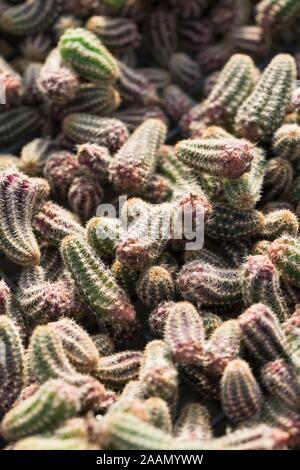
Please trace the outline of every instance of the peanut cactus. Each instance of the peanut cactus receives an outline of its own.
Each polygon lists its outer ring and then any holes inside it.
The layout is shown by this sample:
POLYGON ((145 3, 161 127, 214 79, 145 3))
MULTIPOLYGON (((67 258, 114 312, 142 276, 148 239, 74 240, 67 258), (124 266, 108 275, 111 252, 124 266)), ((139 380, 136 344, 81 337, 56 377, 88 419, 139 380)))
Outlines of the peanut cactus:
POLYGON ((285 54, 278 54, 265 70, 250 96, 245 100, 239 109, 236 118, 236 126, 237 130, 243 137, 252 141, 269 141, 275 131, 279 128, 283 121, 288 106, 291 99, 292 88, 293 82, 296 78, 296 73, 295 62, 292 56, 285 54))
POLYGON ((133 307, 125 294, 115 281, 111 272, 96 255, 85 240, 75 235, 70 235, 64 239, 61 246, 61 250, 64 262, 67 268, 71 273, 77 287, 85 300, 99 318, 107 318, 122 324, 130 323, 134 321, 135 317, 135 312, 133 307))
POLYGON ((101 358, 98 362, 97 368, 95 375, 100 382, 114 389, 120 389, 129 382, 138 378, 142 355, 139 351, 124 351, 119 353, 118 353, 101 358))
POLYGON ((235 423, 240 423, 257 416, 260 410, 262 402, 262 394, 254 376, 247 362, 237 359, 230 362, 227 366, 222 377, 221 388, 221 397, 223 409, 228 417, 235 423))
POLYGON ((32 219, 35 211, 40 203, 49 195, 49 186, 45 180, 36 178, 30 179, 22 173, 8 169, 0 173, 0 205, 1 209, 0 240, 0 247, 10 259, 23 266, 30 266, 38 264, 40 260, 40 250, 33 232, 32 225, 32 219))
POLYGON ((285 339, 276 316, 269 307, 261 303, 262 304, 254 304, 243 313, 239 318, 239 323, 242 333, 242 341, 251 354, 259 363, 264 364, 270 361, 274 361, 279 357, 287 357, 285 339))
POLYGON ((0 406, 1 412, 7 411, 11 406, 20 393, 23 386, 24 378, 24 349, 18 328, 9 317, 1 312, 0 321, 0 335, 1 357, 1 364, 0 368, 1 372, 1 395, 0 393, 1 402, 0 406))
POLYGON ((59 16, 62 10, 62 0, 36 0, 33 2, 26 2, 19 5, 13 6, 4 12, 1 17, 1 29, 13 35, 21 36, 35 33, 49 29, 59 16))
POLYGON ((172 362, 167 345, 163 341, 155 340, 149 343, 148 343, 144 351, 139 378, 143 395, 147 398, 151 396, 156 396, 168 401, 173 401, 177 387, 177 372, 172 362))
POLYGON ((5 416, 1 425, 1 432, 4 437, 9 440, 15 440, 54 428, 63 422, 64 420, 73 416, 78 412, 80 408, 78 391, 75 387, 66 383, 61 380, 49 380, 39 388, 33 396, 22 402, 11 409, 5 416))
POLYGON ((288 307, 285 301, 280 284, 279 275, 275 266, 269 258, 265 255, 258 255, 254 256, 250 256, 244 266, 242 275, 243 295, 245 303, 249 305, 260 302, 270 307, 278 317, 280 321, 286 320, 289 314, 288 307))
POLYGON ((194 306, 188 302, 178 302, 171 307, 166 321, 164 333, 164 339, 167 345, 169 346, 174 362, 181 365, 189 365, 201 362, 201 357, 204 352, 204 330, 201 318, 194 306))
POLYGON ((114 58, 97 37, 95 34, 83 28, 76 28, 74 29, 67 29, 61 37, 58 46, 63 59, 72 66, 82 78, 93 81, 114 81, 118 75, 118 67, 114 58))
POLYGON ((111 180, 115 187, 121 190, 140 191, 146 185, 153 173, 157 159, 159 146, 163 144, 166 136, 166 127, 160 120, 149 119, 144 122, 131 136, 126 143, 117 154, 111 163, 109 171, 111 180))

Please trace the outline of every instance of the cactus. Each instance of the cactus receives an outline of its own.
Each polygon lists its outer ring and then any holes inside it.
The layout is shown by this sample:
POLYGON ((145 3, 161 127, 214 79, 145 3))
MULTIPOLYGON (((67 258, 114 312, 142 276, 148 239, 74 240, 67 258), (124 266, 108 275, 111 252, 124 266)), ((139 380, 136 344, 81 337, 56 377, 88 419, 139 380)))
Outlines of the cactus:
POLYGON ((206 339, 209 339, 213 333, 218 327, 222 325, 223 321, 223 319, 218 315, 214 313, 206 312, 205 311, 202 317, 202 320, 206 339))
POLYGON ((227 305, 232 306, 241 303, 242 299, 242 288, 240 276, 240 272, 235 269, 220 268, 200 261, 193 261, 183 266, 177 278, 177 285, 182 296, 187 300, 206 305, 227 305))
POLYGON ((139 298, 142 302, 144 304, 151 307, 158 305, 163 300, 167 301, 173 299, 175 294, 175 286, 173 278, 171 273, 167 266, 154 265, 144 271, 141 275, 138 281, 137 286, 137 293, 139 298))
POLYGON ((166 115, 160 107, 156 106, 140 107, 134 107, 122 110, 115 113, 113 115, 114 118, 119 119, 125 124, 130 132, 132 132, 138 128, 146 119, 159 119, 168 126, 168 119, 166 115))
POLYGON ((20 160, 18 165, 19 169, 25 173, 30 176, 40 176, 43 172, 44 167, 47 160, 49 156, 51 149, 51 144, 50 140, 46 139, 38 139, 33 140, 27 144, 23 146, 20 157, 20 160))
POLYGON ((63 346, 64 352, 73 366, 79 371, 83 373, 92 373, 97 370, 100 357, 98 350, 91 337, 87 334, 85 330, 72 320, 67 318, 64 318, 56 322, 50 324, 59 335, 63 346))
POLYGON ((29 377, 37 383, 42 384, 50 379, 60 379, 72 385, 78 386, 82 384, 86 376, 82 375, 74 368, 69 360, 65 351, 61 335, 52 324, 45 325, 36 327, 31 337, 28 352, 28 371, 29 377))
POLYGON ((10 450, 22 451, 31 450, 38 450, 36 451, 46 450, 50 451, 55 450, 62 451, 79 450, 97 450, 98 446, 90 442, 86 439, 82 437, 78 437, 62 438, 58 436, 50 436, 42 434, 43 435, 36 435, 19 440, 11 446, 10 445, 10 450))
POLYGON ((41 117, 39 112, 37 109, 27 106, 20 106, 9 109, 1 111, 0 116, 0 145, 8 145, 18 141, 29 136, 39 129, 41 122, 41 117))
POLYGON ((163 105, 171 119, 176 122, 186 113, 193 107, 194 101, 179 87, 172 84, 165 87, 163 94, 163 105))
POLYGON ((124 63, 120 61, 118 63, 119 67, 119 71, 118 90, 123 101, 130 104, 131 103, 137 104, 139 103, 143 104, 147 106, 155 104, 159 101, 159 99, 154 86, 137 70, 131 68, 124 63))
POLYGON ((117 53, 123 53, 129 50, 136 49, 139 45, 141 39, 135 22, 126 18, 114 18, 103 16, 93 16, 86 22, 86 29, 95 34, 108 49, 117 53))
POLYGON ((271 47, 271 43, 270 36, 266 34, 262 27, 255 25, 248 25, 235 28, 229 33, 228 38, 230 43, 232 47, 236 47, 243 52, 248 54, 252 54, 256 56, 263 56, 268 53, 271 47))
POLYGON ((160 120, 148 119, 131 135, 126 144, 120 150, 112 162, 109 169, 110 179, 116 188, 123 190, 140 191, 148 182, 154 171, 158 155, 158 147, 163 144, 166 136, 166 127, 160 120))
POLYGON ((257 79, 257 72, 253 61, 249 56, 241 54, 234 54, 229 60, 221 72, 216 83, 205 102, 205 113, 211 123, 218 124, 224 124, 230 128, 232 127, 239 108, 251 93, 257 79))
POLYGON ((0 172, 0 211, 1 215, 0 232, 0 247, 9 258, 13 260, 18 264, 25 266, 29 266, 39 264, 40 258, 40 251, 32 229, 32 219, 34 212, 43 199, 47 197, 49 192, 49 186, 45 180, 36 178, 32 180, 20 172, 9 170, 0 172))
POLYGON ((220 401, 220 374, 211 374, 210 372, 205 366, 197 364, 199 365, 188 366, 184 366, 180 371, 185 382, 186 382, 194 389, 198 392, 203 399, 206 399, 220 401))
POLYGON ((254 450, 285 450, 289 440, 289 435, 279 427, 273 427, 263 424, 257 424, 259 425, 242 428, 235 431, 215 440, 211 442, 210 450, 218 450, 216 449, 245 451, 254 450))
POLYGON ((52 152, 46 162, 44 170, 44 175, 47 180, 48 181, 53 192, 57 197, 65 199, 67 196, 69 188, 74 178, 80 174, 80 170, 77 158, 74 154, 68 151, 52 152))
POLYGON ((78 412, 80 407, 78 390, 73 386, 68 384, 61 380, 49 380, 38 389, 35 394, 12 408, 5 416, 1 425, 1 432, 4 437, 9 440, 16 440, 37 433, 52 429, 61 424, 64 420, 73 416, 78 412))
POLYGON ((25 268, 20 276, 17 294, 18 301, 22 309, 31 320, 36 324, 55 320, 61 316, 70 316, 75 314, 78 308, 77 304, 78 300, 75 293, 74 285, 67 275, 62 276, 52 283, 44 279, 43 273, 40 267, 25 268))
POLYGON ((59 16, 62 10, 62 0, 36 0, 33 2, 26 2, 19 5, 13 6, 4 12, 1 16, 0 26, 3 30, 10 34, 21 36, 40 32, 49 29, 59 16))
POLYGON ((265 70, 250 96, 243 102, 238 111, 236 118, 236 129, 243 137, 252 141, 269 141, 275 131, 279 128, 283 121, 288 106, 291 99, 292 87, 293 83, 296 78, 296 70, 294 58, 287 54, 280 54, 276 56, 265 70))
POLYGON ((179 159, 198 173, 204 171, 213 176, 233 179, 238 178, 250 170, 250 165, 254 157, 254 146, 250 143, 242 139, 230 138, 232 139, 211 139, 183 140, 176 145, 176 155, 179 159))
POLYGON ((124 292, 119 287, 116 283, 111 272, 108 269, 95 254, 85 240, 75 235, 70 235, 64 239, 61 246, 61 250, 64 262, 68 270, 70 270, 72 276, 79 291, 87 303, 99 318, 107 318, 122 324, 130 323, 134 321, 135 317, 135 311, 124 292))
POLYGON ((117 244, 119 240, 121 228, 119 219, 115 218, 107 217, 95 217, 90 219, 86 227, 87 234, 87 238, 89 243, 101 258, 105 260, 110 260, 114 258, 117 244))
POLYGON ((149 316, 149 325, 152 333, 155 337, 162 338, 164 333, 165 324, 172 307, 175 306, 175 302, 172 301, 166 302, 165 301, 158 304, 152 311, 149 316))
POLYGON ((264 201, 271 201, 279 197, 283 197, 289 190, 293 185, 293 169, 291 163, 287 160, 283 158, 277 157, 269 160, 266 165, 265 175, 264 182, 264 190, 263 197, 264 201))
POLYGON ((108 174, 108 168, 111 161, 111 158, 108 151, 106 147, 100 146, 96 144, 91 144, 88 143, 77 146, 77 158, 79 166, 80 172, 94 177, 100 180, 107 178, 108 174))
POLYGON ((262 379, 269 393, 281 403, 286 405, 289 409, 299 410, 300 402, 299 403, 300 382, 295 371, 291 365, 281 358, 274 361, 267 363, 262 370, 262 379))
POLYGON ((229 363, 238 357, 241 345, 242 333, 238 320, 229 320, 226 321, 214 331, 205 347, 204 362, 205 366, 212 374, 221 376, 229 363))
POLYGON ((299 261, 300 249, 300 245, 298 239, 287 236, 284 236, 274 241, 268 248, 268 254, 270 258, 284 279, 296 287, 300 287, 300 273, 298 265, 299 261))
POLYGON ((170 61, 170 73, 172 78, 175 83, 184 88, 192 88, 198 86, 202 77, 200 69, 198 63, 185 53, 180 53, 173 54, 170 61))
POLYGON ((34 62, 44 62, 51 48, 52 43, 51 39, 48 34, 42 33, 26 36, 23 40, 20 46, 23 55, 28 59, 34 62))
POLYGON ((210 24, 204 21, 196 21, 188 20, 180 22, 179 33, 180 40, 184 48, 191 52, 198 52, 200 47, 204 48, 210 44, 211 44, 213 37, 212 29, 210 24))
POLYGON ((45 99, 62 105, 74 99, 79 87, 79 81, 77 75, 63 63, 58 49, 52 49, 40 71, 37 84, 44 98, 45 99))
POLYGON ((102 438, 101 443, 104 448, 110 450, 118 449, 127 450, 150 450, 148 449, 163 450, 170 449, 172 442, 172 436, 164 431, 159 429, 152 425, 142 420, 130 413, 122 412, 117 412, 110 415, 104 420, 102 430, 102 438))
POLYGON ((280 284, 278 271, 268 256, 262 255, 249 256, 249 257, 243 268, 242 279, 244 302, 249 305, 260 302, 270 307, 278 317, 280 321, 286 320, 289 315, 288 308, 284 299, 280 284))
POLYGON ((184 406, 175 425, 175 435, 176 439, 188 442, 199 441, 204 441, 209 442, 212 438, 212 430, 210 424, 210 416, 208 411, 206 407, 200 404, 196 403, 191 403, 184 406))
POLYGON ((101 358, 98 362, 97 368, 95 375, 100 382, 114 389, 121 389, 129 382, 138 378, 142 354, 138 351, 124 351, 101 358))
POLYGON ((243 422, 258 415, 262 404, 262 395, 259 387, 247 362, 237 359, 230 362, 227 366, 224 372, 221 383, 221 399, 223 408, 227 416, 235 423, 243 422))
POLYGON ((274 152, 276 156, 282 158, 286 158, 291 161, 297 160, 299 158, 300 146, 300 126, 296 124, 284 124, 276 131, 273 137, 272 146, 274 152))
POLYGON ((257 4, 256 19, 256 23, 263 28, 264 32, 272 32, 277 29, 281 29, 287 26, 294 21, 300 11, 300 7, 297 1, 293 0, 285 0, 281 1, 277 0, 262 0, 257 4))
POLYGON ((299 329, 298 327, 293 325, 289 325, 285 330, 285 343, 289 358, 290 361, 293 365, 296 371, 298 377, 299 377, 300 365, 300 356, 299 351, 300 353, 299 343, 300 337, 299 333, 299 329))
POLYGON ((231 180, 229 179, 225 181, 224 188, 224 195, 228 204, 234 208, 247 211, 248 210, 254 209, 261 196, 264 177, 265 169, 265 164, 263 152, 257 149, 256 154, 252 162, 250 171, 237 179, 231 180))
POLYGON ((260 235, 269 240, 275 240, 280 237, 285 235, 296 236, 298 232, 299 228, 299 223, 297 218, 295 214, 291 211, 286 209, 276 210, 272 211, 268 214, 266 214, 264 226, 260 234, 260 235))
POLYGON ((204 350, 204 330, 201 318, 195 307, 188 302, 177 302, 170 309, 166 320, 164 332, 164 340, 169 347, 174 361, 176 364, 185 365, 190 365, 200 363, 204 350))
POLYGON ((65 236, 72 234, 84 235, 84 230, 77 221, 72 213, 58 205, 50 201, 47 201, 36 214, 33 221, 33 226, 36 232, 45 239, 57 245, 62 241, 65 236))
POLYGON ((96 84, 89 83, 80 84, 75 99, 59 110, 59 113, 64 116, 75 113, 85 113, 102 116, 109 115, 118 109, 120 102, 120 96, 117 90, 110 84, 106 82, 100 82, 96 84))
POLYGON ((155 396, 163 399, 167 401, 172 401, 175 395, 177 387, 177 372, 172 362, 167 345, 163 341, 155 340, 148 343, 144 351, 139 378, 142 391, 145 398, 155 396))
POLYGON ((163 8, 158 8, 149 16, 149 34, 151 45, 151 50, 152 54, 159 65, 165 68, 167 68, 172 54, 177 50, 177 44, 178 40, 177 35, 177 20, 176 16, 173 12, 163 8))
POLYGON ((5 104, 9 106, 18 103, 23 93, 22 78, 19 74, 14 71, 12 67, 8 64, 4 58, 0 57, 0 82, 2 87, 5 94, 5 104))
POLYGON ((115 349, 114 344, 112 340, 109 336, 108 334, 104 334, 98 333, 100 334, 96 334, 92 335, 92 340, 97 349, 98 353, 99 353, 100 357, 107 356, 111 355, 114 351, 115 349))
POLYGON ((107 147, 110 152, 114 153, 124 145, 128 137, 128 132, 126 127, 119 119, 106 118, 102 118, 95 115, 83 113, 73 113, 64 118, 63 123, 63 130, 66 136, 78 144, 84 144, 88 142, 92 142, 101 146, 107 147))
POLYGON ((299 413, 292 410, 286 407, 284 403, 281 403, 276 400, 268 399, 265 403, 264 407, 262 411, 262 417, 270 426, 277 427, 287 434, 286 445, 293 447, 299 445, 299 441, 300 437, 299 432, 299 413))
MULTIPOLYGON (((12 320, 7 315, 3 315, 3 305, 1 305, 0 328, 1 363, 0 396, 0 408, 1 412, 7 411, 15 401, 22 389, 24 380, 24 350, 19 332, 17 327, 12 320)), ((0 295, 2 301, 2 297, 3 289, 0 295)))
POLYGON ((103 199, 104 194, 102 189, 98 182, 93 178, 89 176, 81 176, 74 179, 69 189, 68 194, 68 201, 70 206, 75 214, 79 216, 82 221, 84 222, 90 219, 95 213, 98 207, 101 203, 103 199))
POLYGON ((274 361, 279 357, 285 357, 287 356, 284 336, 276 316, 269 307, 263 304, 254 304, 243 313, 239 318, 239 323, 242 333, 242 341, 251 354, 260 364, 264 364, 270 361, 274 361))
POLYGON ((129 225, 127 232, 124 237, 120 241, 117 246, 116 254, 119 261, 129 268, 134 269, 141 270, 149 265, 159 258, 171 237, 172 224, 174 212, 173 205, 169 203, 150 206, 150 204, 145 206, 144 211, 140 216, 129 225))
POLYGON ((58 46, 63 59, 65 61, 72 66, 75 70, 82 78, 93 81, 100 81, 104 80, 109 81, 113 81, 117 78, 119 73, 117 64, 114 58, 97 37, 96 35, 82 28, 76 28, 74 29, 67 29, 60 38, 58 46))

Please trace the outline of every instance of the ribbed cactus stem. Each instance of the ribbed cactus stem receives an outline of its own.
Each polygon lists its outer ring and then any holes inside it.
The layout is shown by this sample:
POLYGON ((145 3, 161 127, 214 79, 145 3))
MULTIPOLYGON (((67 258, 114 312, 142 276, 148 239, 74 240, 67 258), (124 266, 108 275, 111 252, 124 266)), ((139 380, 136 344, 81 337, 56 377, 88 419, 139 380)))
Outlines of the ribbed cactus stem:
POLYGON ((174 362, 183 365, 196 364, 200 362, 204 349, 204 330, 201 318, 195 307, 188 302, 178 302, 171 307, 167 318, 164 333, 164 339, 170 348, 174 362))
POLYGON ((2 14, 0 23, 2 29, 8 33, 19 36, 36 33, 48 29, 56 20, 59 16, 62 10, 62 0, 36 0, 33 2, 26 2, 19 5, 13 6, 7 10, 2 14))
POLYGON ((14 323, 8 316, 0 314, 0 356, 1 360, 0 399, 0 409, 2 413, 8 410, 18 396, 23 386, 24 378, 24 349, 17 326, 14 323))
POLYGON ((236 127, 238 131, 243 137, 252 141, 269 141, 275 131, 279 128, 282 123, 291 98, 293 82, 296 78, 296 70, 294 58, 287 54, 280 54, 276 56, 265 70, 250 96, 245 100, 239 109, 236 118, 236 127))
POLYGON ((299 395, 300 393, 300 382, 295 369, 287 362, 283 359, 278 359, 274 361, 267 363, 262 370, 262 379, 269 393, 281 403, 294 410, 298 410, 300 405, 299 395))
POLYGON ((111 272, 96 255, 85 240, 77 236, 70 235, 63 240, 61 247, 63 259, 67 268, 71 273, 76 285, 84 299, 93 310, 99 318, 104 318, 125 324, 133 322, 135 318, 135 313, 134 309, 126 295, 116 283, 111 272))
POLYGON ((289 237, 290 236, 285 236, 275 240, 268 249, 268 253, 271 259, 277 268, 284 279, 290 283, 298 287, 300 286, 300 272, 299 268, 300 250, 300 244, 297 238, 289 237))
POLYGON ((179 290, 184 298, 191 301, 206 305, 233 305, 242 302, 242 289, 240 275, 239 271, 235 269, 220 268, 200 261, 193 261, 183 266, 178 275, 177 282, 179 290))
POLYGON ((74 386, 68 384, 61 380, 49 380, 39 388, 33 396, 25 400, 11 409, 5 416, 1 425, 1 431, 3 436, 9 440, 15 440, 37 433, 50 430, 61 424, 66 419, 73 416, 78 412, 80 407, 79 400, 79 394, 77 390, 74 386))
POLYGON ((276 360, 279 357, 285 357, 287 356, 284 336, 276 316, 269 307, 261 303, 262 304, 254 304, 243 313, 239 318, 239 323, 242 333, 242 341, 251 354, 259 363, 264 364, 267 362, 276 360))
POLYGON ((139 351, 125 351, 108 356, 102 357, 98 362, 97 368, 95 375, 100 382, 114 389, 120 389, 129 382, 138 378, 142 355, 139 351))
POLYGON ((221 383, 221 398, 223 408, 227 416, 235 423, 240 423, 257 416, 260 410, 262 402, 262 394, 254 376, 247 362, 237 359, 230 362, 227 366, 224 372, 221 383))
POLYGON ((45 99, 56 103, 63 104, 73 100, 75 97, 79 87, 79 81, 76 73, 65 65, 62 61, 62 59, 58 49, 54 49, 50 53, 40 71, 38 79, 38 86, 45 99))
POLYGON ((279 274, 275 266, 267 255, 256 255, 254 256, 250 256, 244 266, 242 275, 243 295, 245 303, 249 305, 260 302, 270 307, 277 315, 280 321, 286 320, 288 316, 288 308, 284 298, 282 290, 280 285, 279 274))
POLYGON ((40 259, 40 252, 32 227, 32 220, 34 213, 38 206, 49 193, 49 187, 46 181, 42 179, 30 179, 22 173, 8 169, 0 174, 0 211, 1 215, 0 232, 0 246, 7 256, 18 264, 25 266, 35 265, 39 263, 40 259))
POLYGON ((140 375, 139 378, 143 394, 146 398, 152 396, 156 396, 171 402, 175 395, 177 387, 177 371, 173 364, 167 345, 163 341, 155 340, 147 344, 145 349, 140 371, 140 375))
POLYGON ((238 357, 240 350, 242 337, 242 333, 238 320, 229 320, 225 322, 214 331, 205 347, 205 351, 204 362, 212 374, 221 375, 223 374, 225 369, 229 363, 238 357))
POLYGON ((175 425, 175 435, 176 439, 188 442, 195 441, 210 441, 212 438, 212 431, 210 423, 210 417, 208 409, 204 406, 200 404, 196 403, 192 403, 184 406, 175 425))
POLYGON ((120 220, 116 218, 104 217, 95 217, 90 219, 88 223, 86 228, 87 232, 87 238, 89 243, 101 258, 105 260, 110 260, 114 258, 118 241, 119 241, 121 229, 120 224, 120 220))
POLYGON ((83 28, 77 28, 73 29, 67 29, 61 37, 58 46, 63 59, 73 67, 82 78, 93 81, 101 81, 103 80, 112 81, 116 79, 119 73, 117 64, 114 58, 97 37, 95 34, 83 28))
POLYGON ((65 353, 72 365, 79 371, 83 373, 91 373, 97 370, 99 359, 100 361, 100 356, 96 346, 87 332, 74 321, 67 318, 63 318, 58 321, 50 324, 59 335, 63 346, 63 348, 65 353))
POLYGON ((128 133, 126 125, 118 119, 100 117, 94 114, 82 113, 72 113, 65 117, 63 121, 63 131, 66 136, 77 144, 84 144, 88 142, 92 142, 101 146, 107 147, 109 151, 113 153, 120 149, 126 141, 128 137, 128 133))
POLYGON ((185 140, 178 143, 176 147, 176 154, 178 158, 195 171, 200 173, 204 171, 213 176, 235 179, 241 176, 250 170, 250 165, 254 155, 254 149, 253 145, 245 140, 232 138, 230 139, 209 139, 185 140))
POLYGON ((216 84, 213 88, 205 102, 205 112, 211 122, 215 124, 222 123, 231 127, 239 108, 252 91, 257 78, 257 73, 253 61, 249 56, 242 54, 234 54, 229 60, 224 67, 219 76, 216 84))
POLYGON ((166 127, 162 121, 154 119, 149 119, 144 122, 130 137, 126 143, 119 151, 111 163, 109 171, 110 175, 110 179, 117 189, 135 191, 140 191, 148 182, 154 171, 158 155, 158 149, 164 142, 166 135, 166 127))
POLYGON ((46 240, 50 240, 53 244, 58 245, 67 235, 74 234, 84 235, 84 229, 77 221, 73 213, 50 201, 47 201, 35 215, 33 221, 33 226, 36 232, 46 240))

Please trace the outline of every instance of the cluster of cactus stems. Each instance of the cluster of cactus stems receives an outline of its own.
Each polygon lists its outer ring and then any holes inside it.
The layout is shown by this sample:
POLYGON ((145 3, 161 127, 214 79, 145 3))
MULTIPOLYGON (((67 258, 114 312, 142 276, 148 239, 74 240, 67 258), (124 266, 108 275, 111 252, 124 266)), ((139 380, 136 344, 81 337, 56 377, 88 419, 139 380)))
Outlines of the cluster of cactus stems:
POLYGON ((300 9, 298 0, 260 0, 255 2, 234 0, 76 0, 0 0, 0 446, 8 450, 162 450, 187 451, 300 449, 300 111, 299 100, 300 54, 297 39, 300 9))

